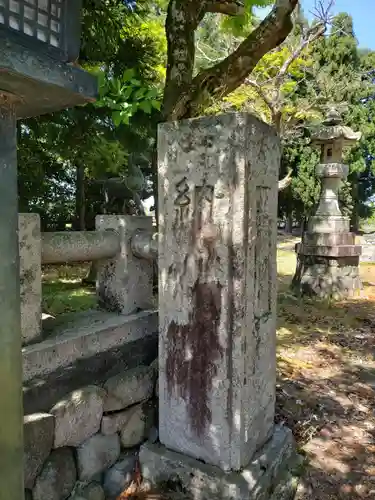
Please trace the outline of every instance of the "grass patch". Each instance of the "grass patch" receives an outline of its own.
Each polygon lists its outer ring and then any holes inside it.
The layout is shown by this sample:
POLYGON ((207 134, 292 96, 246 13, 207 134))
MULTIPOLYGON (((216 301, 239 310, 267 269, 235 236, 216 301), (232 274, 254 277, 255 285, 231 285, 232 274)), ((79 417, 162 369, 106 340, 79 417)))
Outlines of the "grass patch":
POLYGON ((42 295, 42 308, 44 313, 54 316, 65 313, 84 311, 96 307, 96 296, 95 289, 86 286, 82 286, 82 279, 87 275, 90 265, 88 264, 73 266, 45 266, 43 270, 42 295))
POLYGON ((55 282, 43 283, 42 290, 43 298, 42 305, 44 313, 54 316, 64 313, 82 311, 94 308, 96 305, 96 294, 94 289, 90 289, 81 285, 80 281, 74 282, 68 282, 60 280, 55 282))

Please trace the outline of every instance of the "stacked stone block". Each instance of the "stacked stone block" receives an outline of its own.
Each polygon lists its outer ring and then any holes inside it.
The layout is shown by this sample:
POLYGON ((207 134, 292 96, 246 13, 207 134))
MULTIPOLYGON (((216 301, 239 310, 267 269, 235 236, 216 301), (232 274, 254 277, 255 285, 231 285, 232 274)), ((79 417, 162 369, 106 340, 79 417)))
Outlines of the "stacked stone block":
POLYGON ((108 379, 102 386, 88 386, 69 394, 51 408, 48 413, 41 413, 24 416, 24 471, 26 492, 25 497, 35 500, 95 500, 114 499, 128 487, 133 477, 137 454, 137 447, 155 433, 156 407, 155 395, 157 376, 156 363, 149 366, 141 365, 108 379))

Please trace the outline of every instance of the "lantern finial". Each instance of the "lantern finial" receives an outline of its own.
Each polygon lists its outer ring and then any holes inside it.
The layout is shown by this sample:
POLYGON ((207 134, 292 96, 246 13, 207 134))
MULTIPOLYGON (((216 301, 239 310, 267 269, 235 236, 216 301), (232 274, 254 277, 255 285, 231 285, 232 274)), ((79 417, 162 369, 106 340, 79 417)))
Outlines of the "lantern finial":
POLYGON ((326 117, 323 122, 323 125, 328 126, 337 125, 342 124, 343 120, 341 115, 337 108, 333 106, 331 106, 328 111, 326 117))

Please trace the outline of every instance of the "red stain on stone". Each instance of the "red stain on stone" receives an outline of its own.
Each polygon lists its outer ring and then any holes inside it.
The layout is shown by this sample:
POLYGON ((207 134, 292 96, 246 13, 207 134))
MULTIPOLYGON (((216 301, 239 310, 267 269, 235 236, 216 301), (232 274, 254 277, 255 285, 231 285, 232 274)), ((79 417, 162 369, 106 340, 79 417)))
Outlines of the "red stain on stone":
POLYGON ((169 325, 167 336, 168 344, 167 349, 166 370, 167 384, 169 395, 174 392, 186 401, 191 427, 198 436, 202 436, 205 430, 212 420, 210 405, 210 395, 213 380, 217 373, 217 362, 223 355, 223 350, 219 341, 219 328, 221 312, 221 294, 222 288, 219 283, 201 283, 197 282, 192 291, 193 307, 188 325, 179 325, 173 321, 169 325))

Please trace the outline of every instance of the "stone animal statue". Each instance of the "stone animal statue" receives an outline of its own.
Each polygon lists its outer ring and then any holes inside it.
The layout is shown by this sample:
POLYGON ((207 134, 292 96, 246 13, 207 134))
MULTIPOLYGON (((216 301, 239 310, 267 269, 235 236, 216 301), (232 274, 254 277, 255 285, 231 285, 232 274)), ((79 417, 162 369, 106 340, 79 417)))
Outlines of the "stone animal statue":
POLYGON ((145 189, 145 180, 142 172, 138 165, 129 165, 126 177, 113 177, 104 179, 92 180, 92 184, 100 185, 103 193, 103 213, 114 213, 132 215, 145 215, 144 207, 141 200, 140 193, 145 189))

